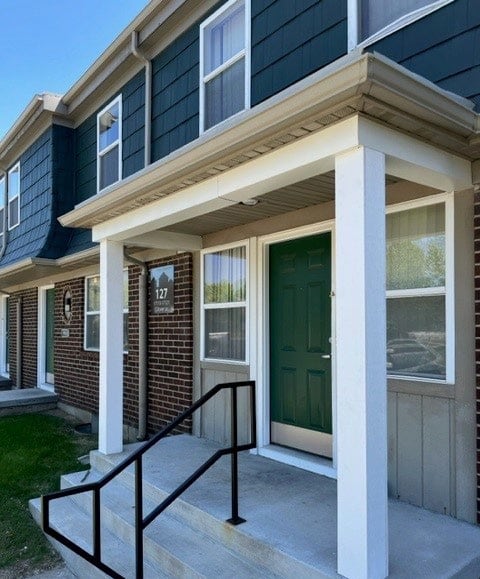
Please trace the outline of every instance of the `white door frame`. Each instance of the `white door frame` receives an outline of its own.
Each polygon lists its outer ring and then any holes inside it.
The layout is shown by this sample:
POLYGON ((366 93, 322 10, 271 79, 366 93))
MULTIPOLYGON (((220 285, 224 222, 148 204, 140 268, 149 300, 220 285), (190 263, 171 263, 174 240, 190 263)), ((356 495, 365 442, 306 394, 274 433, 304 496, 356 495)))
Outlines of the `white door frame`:
MULTIPOLYGON (((335 252, 335 236, 334 219, 310 225, 263 236, 258 238, 256 256, 256 300, 258 304, 257 311, 250 314, 255 317, 251 321, 251 330, 257 332, 257 337, 251 336, 251 343, 256 344, 256 364, 251 364, 251 379, 256 380, 257 390, 257 451, 260 455, 336 479, 336 396, 335 347, 335 252), (269 367, 269 301, 268 250, 270 245, 285 241, 328 232, 332 234, 332 282, 332 344, 331 357, 332 369, 332 418, 333 456, 332 460, 320 457, 270 444, 270 390, 269 367)), ((251 288, 255 288, 253 281, 251 288)))
POLYGON ((9 377, 9 368, 8 355, 6 351, 7 340, 6 336, 7 320, 8 313, 7 302, 9 296, 3 293, 0 297, 0 321, 1 325, 0 336, 0 375, 5 377, 9 377))
POLYGON ((46 305, 47 295, 47 290, 54 289, 54 284, 43 286, 38 288, 38 311, 37 334, 37 387, 53 392, 54 392, 54 381, 50 382, 47 381, 46 370, 46 321, 47 309, 46 305))

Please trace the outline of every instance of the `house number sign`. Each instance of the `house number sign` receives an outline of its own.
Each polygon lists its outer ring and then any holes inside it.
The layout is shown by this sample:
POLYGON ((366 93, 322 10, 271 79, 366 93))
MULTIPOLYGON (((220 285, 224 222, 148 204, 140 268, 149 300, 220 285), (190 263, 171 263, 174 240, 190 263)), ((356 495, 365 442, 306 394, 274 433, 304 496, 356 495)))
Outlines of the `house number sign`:
POLYGON ((174 265, 168 265, 151 269, 150 272, 150 284, 151 306, 151 313, 155 314, 174 313, 174 265))

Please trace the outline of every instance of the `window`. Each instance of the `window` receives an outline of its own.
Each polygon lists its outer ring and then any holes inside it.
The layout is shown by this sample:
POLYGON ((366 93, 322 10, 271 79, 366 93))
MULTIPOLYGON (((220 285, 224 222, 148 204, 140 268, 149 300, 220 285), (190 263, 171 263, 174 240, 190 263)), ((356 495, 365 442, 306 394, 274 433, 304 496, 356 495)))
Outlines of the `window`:
MULTIPOLYGON (((100 276, 93 276, 85 278, 85 333, 84 346, 85 350, 89 350, 98 351, 100 347, 100 276)), ((127 352, 128 348, 128 270, 124 270, 123 283, 124 304, 123 317, 123 337, 124 351, 127 352)))
MULTIPOLYGON (((372 0, 362 0, 362 5, 360 26, 361 32, 360 37, 360 41, 364 40, 373 36, 377 39, 377 36, 381 37, 397 29, 410 23, 443 6, 453 0, 404 0, 400 1, 372 0)), ((357 2, 357 0, 351 0, 350 1, 357 2)))
POLYGON ((249 57, 249 43, 250 29, 249 0, 231 0, 204 22, 200 28, 200 131, 203 132, 240 111, 250 106, 249 57))
POLYGON ((97 189, 100 191, 121 179, 121 165, 122 117, 122 101, 120 95, 97 115, 97 189))
POLYGON ((5 176, 0 179, 0 248, 2 248, 4 244, 5 222, 5 197, 6 189, 5 176))
POLYGON ((246 245, 242 245, 203 253, 203 309, 203 359, 242 362, 246 362, 247 286, 247 272, 246 245))
POLYGON ((8 174, 8 183, 7 187, 8 195, 8 228, 12 229, 20 223, 20 165, 18 164, 10 170, 8 174))
POLYGON ((387 214, 387 374, 439 380, 446 380, 449 370, 448 340, 453 339, 447 332, 451 314, 447 293, 449 273, 447 255, 450 235, 447 226, 447 203, 435 203, 387 214))

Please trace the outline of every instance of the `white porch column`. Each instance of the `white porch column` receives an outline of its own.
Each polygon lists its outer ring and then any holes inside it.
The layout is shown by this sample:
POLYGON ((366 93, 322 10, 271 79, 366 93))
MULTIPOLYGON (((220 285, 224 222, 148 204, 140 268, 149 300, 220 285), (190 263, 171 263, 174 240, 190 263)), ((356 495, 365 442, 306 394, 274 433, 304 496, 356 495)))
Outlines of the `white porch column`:
POLYGON ((385 211, 385 154, 359 146, 354 150, 336 157, 336 341, 337 405, 338 525, 338 572, 350 579, 384 579, 388 574, 387 431, 386 385, 385 211))
POLYGON ((121 452, 123 448, 123 243, 103 239, 100 243, 100 372, 99 395, 99 451, 105 454, 121 452))

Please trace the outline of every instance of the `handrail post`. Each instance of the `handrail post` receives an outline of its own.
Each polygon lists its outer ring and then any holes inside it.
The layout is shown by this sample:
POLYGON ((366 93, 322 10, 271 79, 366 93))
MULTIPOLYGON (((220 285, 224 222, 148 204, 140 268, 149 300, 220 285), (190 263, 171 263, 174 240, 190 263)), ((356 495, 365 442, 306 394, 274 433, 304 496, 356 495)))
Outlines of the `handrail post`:
POLYGON ((255 382, 250 382, 249 386, 250 396, 250 406, 251 428, 251 443, 253 448, 257 448, 256 424, 256 397, 255 382))
POLYGON ((142 468, 142 456, 140 455, 136 458, 135 465, 135 555, 136 575, 136 579, 143 579, 143 509, 143 491, 142 468))
POLYGON ((231 518, 226 521, 233 525, 238 525, 246 521, 238 515, 238 423, 237 418, 238 396, 237 387, 232 385, 231 392, 231 445, 232 449, 231 460, 231 506, 232 514, 231 518))
POLYGON ((93 555, 95 559, 99 562, 101 561, 101 509, 100 488, 95 488, 93 491, 93 499, 92 497, 93 505, 93 555))

